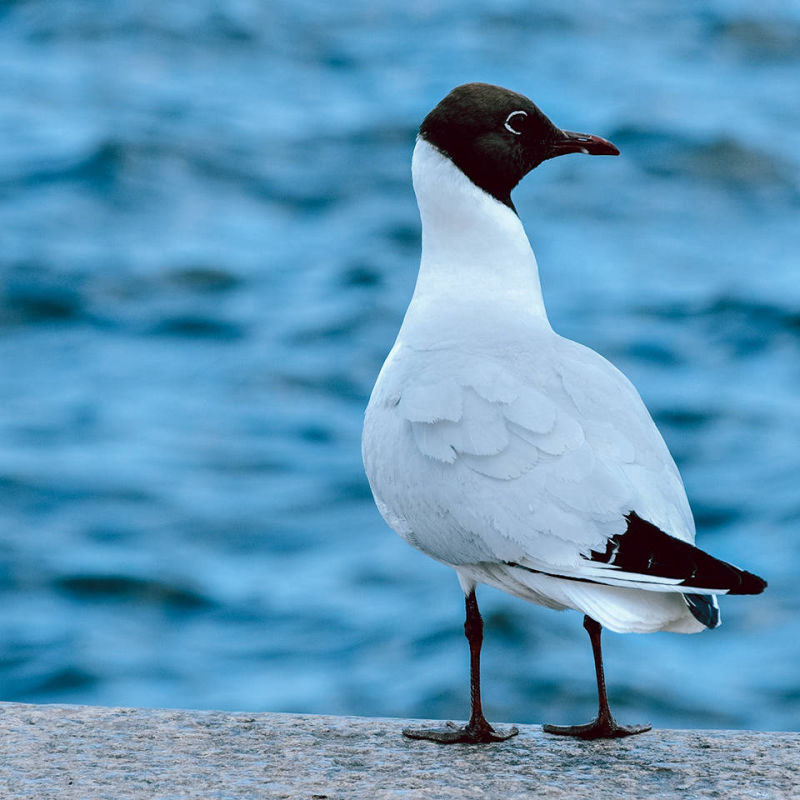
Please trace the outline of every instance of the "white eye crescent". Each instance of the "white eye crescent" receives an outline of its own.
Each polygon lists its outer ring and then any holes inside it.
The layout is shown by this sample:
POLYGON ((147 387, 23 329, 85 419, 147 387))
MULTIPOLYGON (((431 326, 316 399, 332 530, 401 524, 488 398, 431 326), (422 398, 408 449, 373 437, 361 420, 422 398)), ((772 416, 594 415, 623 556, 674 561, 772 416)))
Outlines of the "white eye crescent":
MULTIPOLYGON (((507 130, 516 135, 521 135, 522 131, 514 128, 513 123, 516 117, 527 117, 527 112, 519 110, 509 114, 504 124, 504 126, 507 130)), ((522 121, 521 119, 516 121, 518 126, 522 121)))

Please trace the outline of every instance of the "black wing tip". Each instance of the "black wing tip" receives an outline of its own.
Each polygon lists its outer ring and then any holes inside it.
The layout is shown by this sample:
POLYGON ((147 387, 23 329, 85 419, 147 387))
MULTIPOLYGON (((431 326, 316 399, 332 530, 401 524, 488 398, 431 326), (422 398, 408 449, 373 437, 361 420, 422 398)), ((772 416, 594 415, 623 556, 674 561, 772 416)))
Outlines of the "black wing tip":
POLYGON ((730 589, 728 594, 733 595, 754 595, 762 593, 768 585, 766 581, 760 577, 752 573, 742 570, 739 574, 740 581, 739 585, 730 589))
MULTIPOLYGON (((767 582, 758 576, 712 556, 694 546, 672 537, 632 510, 624 516, 629 525, 622 539, 623 547, 625 541, 624 536, 633 533, 639 543, 659 549, 661 558, 659 566, 667 568, 668 577, 684 578, 683 585, 689 587, 703 587, 709 589, 715 589, 721 593, 743 595, 753 595, 762 593, 767 586, 767 582), (693 571, 690 578, 688 574, 680 575, 681 563, 685 567, 690 565, 693 571)), ((594 560, 609 562, 608 554, 598 554, 594 560)))

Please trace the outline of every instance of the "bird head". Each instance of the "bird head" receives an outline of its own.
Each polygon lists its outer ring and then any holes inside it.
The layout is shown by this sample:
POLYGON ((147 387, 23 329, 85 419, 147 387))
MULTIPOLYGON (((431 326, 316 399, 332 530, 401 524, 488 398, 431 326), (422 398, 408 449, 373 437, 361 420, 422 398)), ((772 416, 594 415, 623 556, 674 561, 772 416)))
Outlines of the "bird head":
POLYGON ((610 142, 600 137, 560 129, 532 102, 525 96, 501 87, 482 83, 468 83, 455 88, 426 116, 420 127, 419 135, 454 163, 471 181, 513 210, 510 193, 525 175, 544 161, 562 155, 577 152, 593 155, 619 155, 619 150, 610 142))

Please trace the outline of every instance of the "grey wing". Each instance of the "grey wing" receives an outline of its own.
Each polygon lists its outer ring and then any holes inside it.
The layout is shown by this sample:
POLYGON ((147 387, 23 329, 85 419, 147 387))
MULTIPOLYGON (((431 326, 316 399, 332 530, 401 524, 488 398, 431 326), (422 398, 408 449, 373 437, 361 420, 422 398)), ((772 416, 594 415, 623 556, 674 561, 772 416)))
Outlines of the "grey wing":
POLYGON ((625 515, 633 511, 681 539, 693 540, 694 530, 680 477, 662 440, 635 390, 617 370, 591 351, 558 340, 548 375, 521 375, 492 359, 448 353, 428 354, 424 366, 402 369, 402 354, 397 354, 390 379, 377 386, 368 413, 394 442, 400 468, 390 475, 376 468, 365 436, 365 459, 376 496, 390 524, 420 548, 446 563, 511 562, 568 574, 583 569, 591 551, 604 551, 610 537, 625 531, 625 515))

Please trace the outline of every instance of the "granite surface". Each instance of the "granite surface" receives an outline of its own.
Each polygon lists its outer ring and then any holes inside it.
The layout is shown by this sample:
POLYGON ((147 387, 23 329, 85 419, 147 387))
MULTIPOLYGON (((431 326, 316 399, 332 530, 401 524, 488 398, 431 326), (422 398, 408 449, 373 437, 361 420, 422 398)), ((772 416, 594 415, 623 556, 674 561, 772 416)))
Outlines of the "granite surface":
POLYGON ((539 726, 520 726, 520 735, 507 742, 483 746, 443 745, 405 739, 400 733, 409 720, 317 716, 44 705, 0 704, 0 796, 3 800, 65 798, 124 800, 131 798, 303 798, 310 800, 409 798, 535 798, 542 800, 595 797, 621 798, 800 798, 800 733, 661 730, 619 741, 587 743, 543 735, 539 726))

